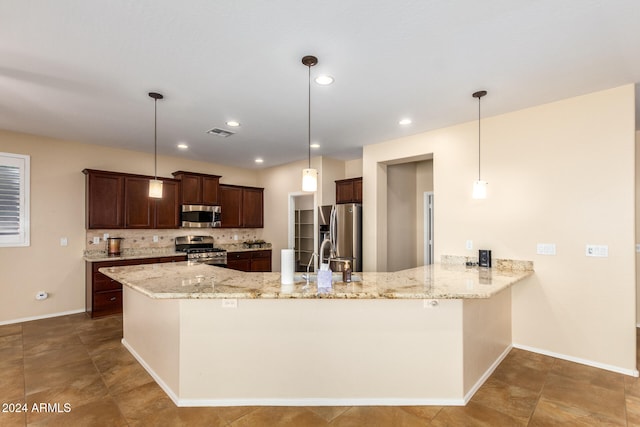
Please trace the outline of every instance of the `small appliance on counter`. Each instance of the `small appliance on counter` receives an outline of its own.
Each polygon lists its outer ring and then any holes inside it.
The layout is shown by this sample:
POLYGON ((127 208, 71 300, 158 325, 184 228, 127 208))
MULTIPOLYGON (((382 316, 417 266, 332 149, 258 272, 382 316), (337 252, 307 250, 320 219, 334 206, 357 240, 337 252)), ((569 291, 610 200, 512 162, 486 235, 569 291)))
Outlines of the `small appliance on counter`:
POLYGON ((243 242, 243 247, 248 249, 251 248, 262 248, 266 247, 266 242, 263 240, 256 240, 252 241, 247 241, 243 242))
POLYGON ((107 253, 110 256, 119 256, 121 253, 121 241, 125 238, 117 237, 109 237, 106 239, 107 253))
POLYGON ((224 249, 214 247, 214 238, 211 236, 204 236, 190 235, 188 236, 180 236, 175 238, 175 249, 179 252, 185 252, 187 255, 187 260, 220 267, 227 267, 227 251, 224 249))
POLYGON ((491 268, 492 264, 491 250, 479 250, 478 263, 479 267, 486 267, 491 268))

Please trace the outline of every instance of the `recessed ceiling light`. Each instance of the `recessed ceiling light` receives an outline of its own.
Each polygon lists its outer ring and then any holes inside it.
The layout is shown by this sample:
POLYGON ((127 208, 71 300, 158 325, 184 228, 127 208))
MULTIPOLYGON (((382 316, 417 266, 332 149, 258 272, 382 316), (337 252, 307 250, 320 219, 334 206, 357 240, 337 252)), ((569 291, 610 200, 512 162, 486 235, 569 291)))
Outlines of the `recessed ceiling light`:
POLYGON ((412 120, 408 118, 403 118, 405 119, 401 119, 398 123, 401 125, 408 125, 412 123, 412 120))
POLYGON ((180 149, 184 150, 188 149, 188 145, 185 143, 180 143, 176 146, 180 149))
POLYGON ((311 145, 310 143, 310 147, 315 149, 320 148, 320 144, 318 143, 312 143, 311 145))
POLYGON ((239 127, 240 125, 241 124, 237 121, 231 120, 226 122, 227 125, 233 127, 239 127))
POLYGON ((320 85, 329 85, 333 83, 334 82, 334 78, 332 76, 326 75, 321 75, 315 78, 315 82, 320 85))
POLYGON ((255 163, 259 163, 260 164, 264 162, 265 161, 261 158, 256 158, 255 161, 255 163))

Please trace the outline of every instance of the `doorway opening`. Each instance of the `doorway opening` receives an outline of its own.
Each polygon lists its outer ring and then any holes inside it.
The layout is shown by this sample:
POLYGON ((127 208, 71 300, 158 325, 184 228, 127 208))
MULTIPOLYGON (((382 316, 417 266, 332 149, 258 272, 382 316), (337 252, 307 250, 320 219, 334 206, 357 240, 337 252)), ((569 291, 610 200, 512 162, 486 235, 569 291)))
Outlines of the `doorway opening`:
MULTIPOLYGON (((289 196, 289 217, 288 248, 294 249, 295 269, 298 272, 305 271, 314 251, 315 245, 316 231, 315 194, 303 193, 291 193, 289 196)), ((310 271, 315 271, 315 266, 311 265, 310 271)))

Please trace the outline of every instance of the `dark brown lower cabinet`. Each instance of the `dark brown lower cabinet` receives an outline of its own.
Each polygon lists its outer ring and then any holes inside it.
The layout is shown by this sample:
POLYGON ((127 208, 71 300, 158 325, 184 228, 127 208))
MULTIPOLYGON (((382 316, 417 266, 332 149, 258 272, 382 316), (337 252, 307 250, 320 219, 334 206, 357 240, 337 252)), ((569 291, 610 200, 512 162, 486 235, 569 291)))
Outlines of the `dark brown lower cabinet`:
POLYGON ((257 251, 227 252, 227 267, 231 269, 248 272, 271 272, 272 252, 271 250, 255 250, 257 251))
POLYGON ((99 268, 134 265, 186 261, 186 255, 181 256, 175 256, 120 260, 93 262, 86 261, 86 313, 93 318, 114 314, 122 312, 122 285, 116 281, 99 272, 99 268))

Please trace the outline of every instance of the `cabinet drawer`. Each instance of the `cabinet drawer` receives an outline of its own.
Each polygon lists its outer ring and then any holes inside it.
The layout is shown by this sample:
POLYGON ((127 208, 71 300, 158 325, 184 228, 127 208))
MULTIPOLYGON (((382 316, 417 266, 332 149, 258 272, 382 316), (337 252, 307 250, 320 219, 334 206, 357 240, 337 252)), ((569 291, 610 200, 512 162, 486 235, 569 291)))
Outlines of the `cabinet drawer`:
POLYGON ((251 252, 228 252, 227 255, 227 259, 230 260, 250 259, 251 257, 251 252))
POLYGON ((256 251, 252 253, 252 257, 253 259, 258 258, 270 258, 271 256, 271 251, 269 250, 263 250, 259 251, 256 251))
POLYGON ((108 277, 103 274, 98 272, 94 274, 93 283, 93 291, 96 292, 106 291, 113 290, 121 290, 122 288, 121 284, 115 280, 108 277))
POLYGON ((122 290, 113 290, 115 291, 95 292, 93 299, 94 307, 94 311, 107 311, 116 310, 120 311, 122 307, 122 290))

